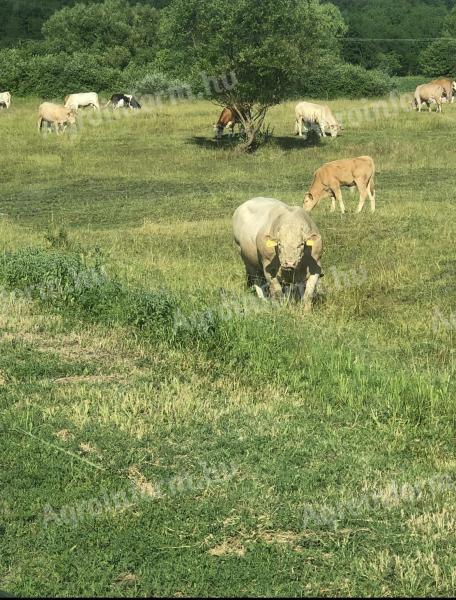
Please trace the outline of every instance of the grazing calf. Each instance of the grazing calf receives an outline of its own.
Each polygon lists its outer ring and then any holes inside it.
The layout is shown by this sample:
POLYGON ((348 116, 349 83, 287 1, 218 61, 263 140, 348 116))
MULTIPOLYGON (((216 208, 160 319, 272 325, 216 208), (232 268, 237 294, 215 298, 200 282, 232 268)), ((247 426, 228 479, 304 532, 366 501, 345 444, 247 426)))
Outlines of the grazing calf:
POLYGON ((95 109, 100 110, 98 94, 94 92, 87 93, 83 93, 73 94, 65 97, 64 103, 65 107, 75 110, 91 106, 95 109))
POLYGON ((328 196, 332 199, 331 211, 333 212, 336 207, 336 200, 338 200, 342 214, 345 212, 345 208, 342 197, 341 187, 348 187, 352 188, 356 186, 360 195, 360 200, 357 211, 358 213, 362 210, 367 196, 369 196, 371 205, 371 212, 375 211, 375 196, 374 181, 375 167, 373 159, 368 156, 363 156, 356 158, 339 160, 327 163, 318 169, 315 173, 312 185, 304 200, 304 210, 310 212, 321 199, 328 196))
POLYGON ((66 107, 47 102, 43 102, 39 107, 38 126, 38 131, 41 131, 43 123, 44 122, 51 126, 53 126, 57 134, 69 124, 74 125, 76 121, 75 111, 66 107))
MULTIPOLYGON (((225 107, 222 112, 217 122, 214 126, 216 137, 218 140, 222 137, 224 129, 227 128, 231 136, 234 135, 234 128, 236 124, 242 129, 243 125, 242 121, 237 111, 232 107, 225 107)), ((244 119, 250 119, 250 107, 241 107, 240 111, 244 119)))
POLYGON ((0 108, 4 108, 8 109, 10 107, 11 103, 11 96, 10 92, 3 92, 1 93, 0 94, 0 108))
POLYGON ((303 298, 305 311, 312 308, 312 300, 322 271, 321 267, 322 241, 319 231, 311 217, 301 207, 291 207, 278 200, 260 197, 248 201, 238 207, 233 216, 233 225, 234 237, 246 270, 248 287, 254 287, 259 297, 265 298, 265 294, 278 299, 282 298, 291 286, 297 298, 303 298))
POLYGON ((417 87, 415 91, 414 98, 412 102, 412 107, 420 112, 423 102, 428 106, 429 112, 431 112, 431 103, 437 103, 437 112, 442 112, 442 103, 441 99, 445 92, 444 88, 440 85, 434 84, 424 84, 417 87))
POLYGON ((302 130, 304 124, 305 130, 316 129, 318 133, 322 137, 329 133, 332 137, 336 137, 342 128, 333 115, 329 107, 307 102, 301 102, 296 105, 295 110, 296 123, 295 126, 295 133, 302 137, 303 133, 302 130))

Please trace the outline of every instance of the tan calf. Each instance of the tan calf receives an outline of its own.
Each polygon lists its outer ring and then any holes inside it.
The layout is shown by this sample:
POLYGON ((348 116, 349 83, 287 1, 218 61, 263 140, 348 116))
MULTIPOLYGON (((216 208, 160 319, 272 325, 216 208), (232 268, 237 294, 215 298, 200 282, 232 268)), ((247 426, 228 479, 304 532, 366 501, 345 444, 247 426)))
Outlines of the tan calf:
POLYGON ((336 199, 339 203, 341 212, 345 214, 345 207, 342 196, 341 187, 347 187, 354 188, 355 185, 359 191, 360 199, 357 211, 359 213, 363 208, 367 196, 369 196, 371 207, 371 212, 375 211, 375 196, 374 181, 375 167, 373 159, 368 156, 363 156, 355 158, 339 160, 327 163, 321 167, 315 172, 313 181, 311 187, 304 200, 304 209, 309 212, 313 209, 320 200, 325 197, 331 197, 332 202, 331 207, 331 212, 335 211, 336 205, 336 199))
POLYGON ((43 121, 54 126, 56 132, 59 133, 60 130, 65 128, 67 124, 75 124, 76 122, 75 111, 60 105, 55 104, 48 102, 44 102, 39 106, 38 127, 38 131, 42 130, 43 121))

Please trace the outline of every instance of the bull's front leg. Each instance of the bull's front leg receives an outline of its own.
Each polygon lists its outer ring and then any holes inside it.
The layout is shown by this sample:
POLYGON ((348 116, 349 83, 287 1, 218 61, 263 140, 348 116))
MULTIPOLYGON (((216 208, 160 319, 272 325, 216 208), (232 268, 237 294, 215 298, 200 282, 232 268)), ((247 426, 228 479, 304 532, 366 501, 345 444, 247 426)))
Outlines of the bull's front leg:
POLYGON ((278 271, 272 266, 272 262, 264 267, 264 274, 267 284, 269 288, 271 298, 275 300, 279 300, 283 298, 283 293, 282 286, 278 278, 278 271))
POLYGON ((312 305, 320 275, 318 274, 311 274, 308 279, 306 285, 303 300, 304 311, 309 313, 312 309, 312 305))

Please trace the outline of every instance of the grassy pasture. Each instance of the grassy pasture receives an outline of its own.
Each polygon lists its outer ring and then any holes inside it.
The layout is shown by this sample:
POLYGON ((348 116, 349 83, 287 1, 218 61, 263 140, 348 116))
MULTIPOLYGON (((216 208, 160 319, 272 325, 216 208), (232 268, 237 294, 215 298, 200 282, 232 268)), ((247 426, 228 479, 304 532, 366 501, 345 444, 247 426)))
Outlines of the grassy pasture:
POLYGON ((236 595, 448 595, 456 593, 455 527, 456 487, 454 368, 456 265, 454 246, 456 209, 454 204, 456 107, 445 105, 443 116, 392 109, 389 118, 360 101, 333 101, 332 108, 347 115, 344 134, 316 145, 293 137, 293 102, 270 110, 275 139, 252 156, 214 145, 212 127, 219 109, 205 102, 168 105, 127 118, 101 119, 85 114, 78 134, 39 136, 35 128, 38 100, 26 99, 0 114, 0 133, 4 149, 0 174, 0 251, 49 246, 44 235, 64 226, 72 249, 92 257, 100 251, 108 274, 134 289, 168 291, 192 324, 189 335, 174 341, 148 329, 83 316, 68 302, 64 308, 5 293, 0 306, 0 545, 0 589, 23 595, 236 595), (328 160, 370 153, 376 162, 377 213, 354 214, 358 199, 346 194, 347 215, 330 214, 327 199, 313 213, 325 241, 323 291, 311 316, 294 306, 262 306, 245 291, 243 269, 232 242, 230 215, 242 201, 262 194, 300 205, 315 169, 328 160), (90 510, 90 502, 127 490, 145 494, 133 506, 90 510), (217 332, 199 340, 208 310, 220 316, 217 332), (71 508, 80 507, 77 523, 71 508))

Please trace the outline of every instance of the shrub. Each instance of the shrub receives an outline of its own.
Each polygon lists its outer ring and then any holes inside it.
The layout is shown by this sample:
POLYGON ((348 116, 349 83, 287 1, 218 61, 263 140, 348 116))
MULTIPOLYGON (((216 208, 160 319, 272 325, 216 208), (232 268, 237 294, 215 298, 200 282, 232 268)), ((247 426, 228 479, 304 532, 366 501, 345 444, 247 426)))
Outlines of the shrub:
POLYGON ((130 326, 142 330, 148 329, 153 339, 162 341, 170 337, 173 329, 177 307, 176 301, 167 291, 133 289, 116 279, 110 279, 98 259, 91 265, 87 264, 83 256, 79 254, 45 250, 38 248, 28 248, 12 253, 7 252, 0 256, 0 281, 5 288, 59 310, 70 311, 83 318, 110 325, 115 324, 130 326))
POLYGON ((140 96, 146 95, 155 96, 167 96, 176 89, 181 88, 185 85, 180 81, 167 75, 161 71, 157 71, 153 64, 149 63, 144 65, 140 65, 136 63, 131 63, 124 71, 122 75, 122 80, 125 87, 129 90, 140 96))
POLYGON ((304 95, 313 97, 328 98, 346 97, 351 98, 374 97, 385 95, 394 89, 393 81, 385 72, 378 70, 367 70, 360 66, 344 63, 336 59, 325 59, 303 74, 296 93, 300 96, 304 95))
POLYGON ((60 97, 67 93, 78 91, 95 91, 108 90, 118 86, 118 82, 121 77, 121 71, 103 63, 103 59, 94 55, 82 52, 69 55, 65 53, 29 55, 28 50, 22 49, 0 51, 0 79, 2 88, 20 95, 34 94, 46 98, 60 97))
POLYGON ((439 77, 441 76, 456 77, 456 39, 436 40, 421 52, 419 60, 420 67, 423 74, 428 77, 439 77))

